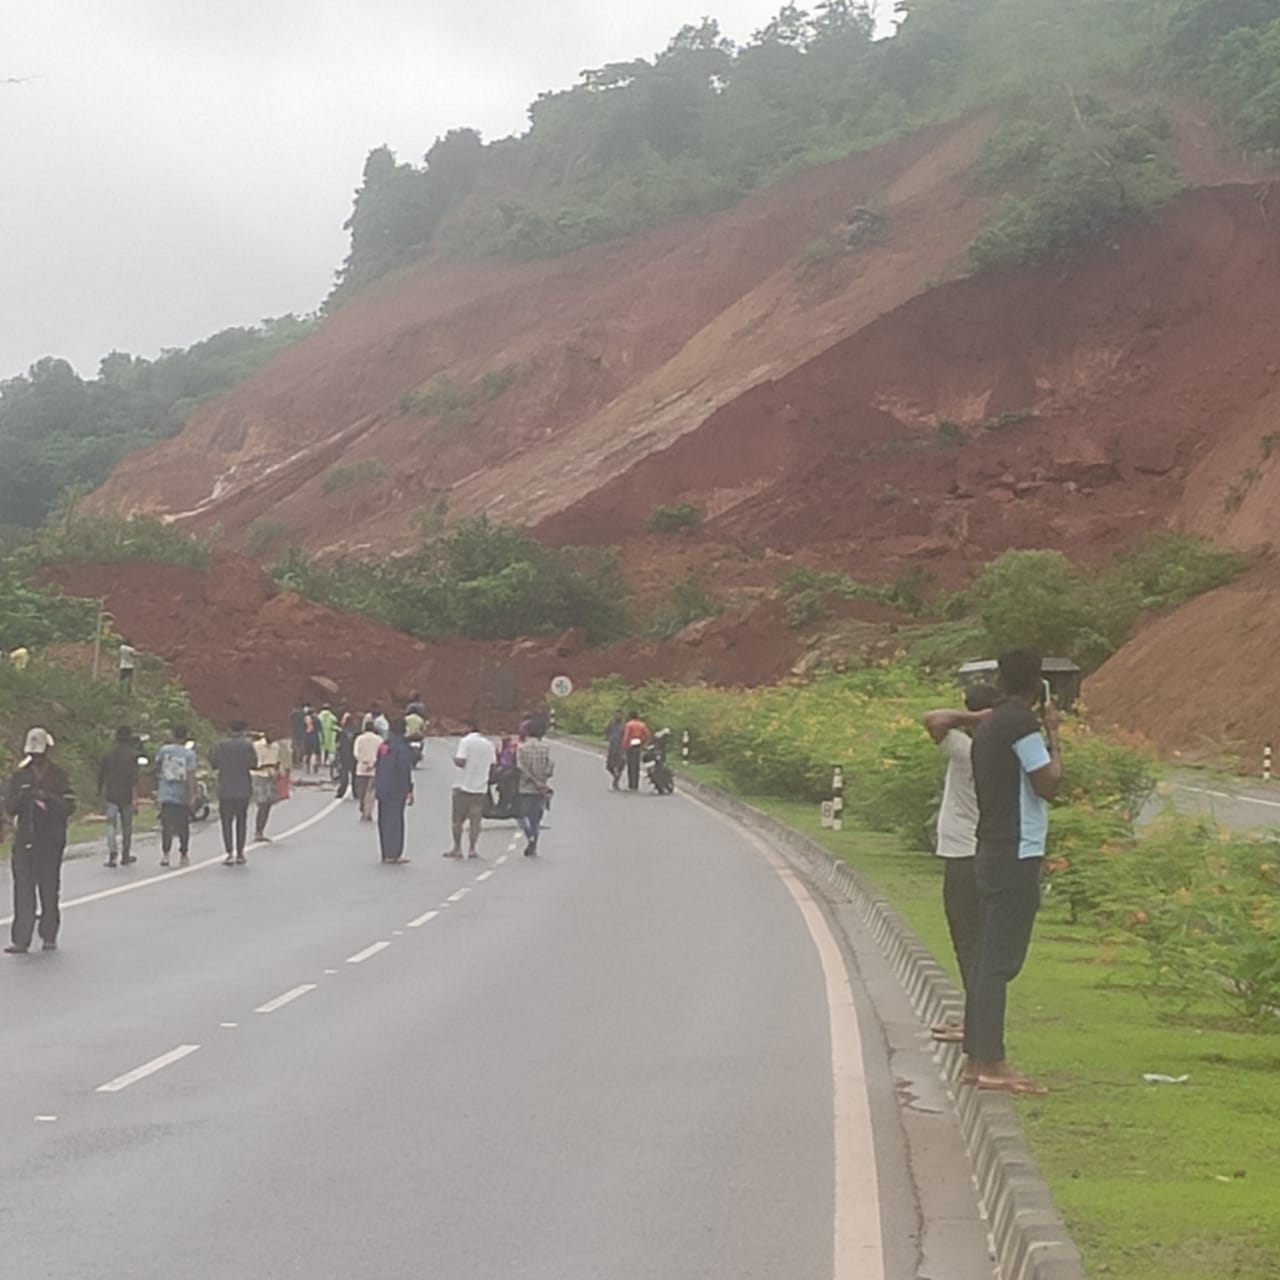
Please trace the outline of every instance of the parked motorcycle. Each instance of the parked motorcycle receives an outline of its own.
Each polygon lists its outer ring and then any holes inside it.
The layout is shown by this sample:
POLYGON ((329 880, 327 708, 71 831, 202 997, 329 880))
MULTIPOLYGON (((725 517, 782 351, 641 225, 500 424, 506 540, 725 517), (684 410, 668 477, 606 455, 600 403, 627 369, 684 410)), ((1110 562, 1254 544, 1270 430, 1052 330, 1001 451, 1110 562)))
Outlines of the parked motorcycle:
POLYGON ((667 761, 672 733, 668 727, 654 733, 642 756, 642 763, 645 768, 645 774, 650 784, 658 795, 669 795, 675 792, 675 775, 667 761))

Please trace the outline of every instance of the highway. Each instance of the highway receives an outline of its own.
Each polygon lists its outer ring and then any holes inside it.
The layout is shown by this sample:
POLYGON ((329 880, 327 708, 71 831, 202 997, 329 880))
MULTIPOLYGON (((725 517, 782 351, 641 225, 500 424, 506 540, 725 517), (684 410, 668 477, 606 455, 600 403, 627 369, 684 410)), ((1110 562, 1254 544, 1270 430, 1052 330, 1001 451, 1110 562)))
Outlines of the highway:
POLYGON ((773 852, 692 799, 611 793, 599 760, 557 743, 557 797, 538 859, 522 858, 513 824, 486 824, 479 860, 446 861, 450 750, 432 742, 409 817, 408 867, 380 866, 374 830, 325 790, 301 788, 272 815, 273 844, 251 847, 247 868, 222 867, 215 823, 197 829, 191 868, 162 872, 150 847, 130 870, 106 870, 98 859, 67 862, 60 950, 0 960, 4 1061, 0 1081, 0 1248, 14 1274, 142 1280, 391 1277, 674 1280, 987 1280, 986 1229, 923 1033, 870 954, 843 952, 823 910, 773 852))

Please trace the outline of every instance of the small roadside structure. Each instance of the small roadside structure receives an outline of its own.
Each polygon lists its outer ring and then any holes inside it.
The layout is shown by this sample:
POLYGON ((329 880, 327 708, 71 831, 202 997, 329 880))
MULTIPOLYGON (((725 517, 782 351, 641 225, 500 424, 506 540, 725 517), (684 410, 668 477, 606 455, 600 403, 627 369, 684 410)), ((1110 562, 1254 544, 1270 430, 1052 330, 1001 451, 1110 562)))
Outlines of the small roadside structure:
MULTIPOLYGON (((1045 658, 1042 663, 1042 677, 1048 681, 1054 701, 1061 710, 1072 712, 1079 698, 1083 677, 1082 669, 1068 658, 1045 658)), ((997 679, 997 662, 993 659, 971 661, 961 666, 956 673, 959 682, 964 689, 978 683, 995 683, 997 679)))

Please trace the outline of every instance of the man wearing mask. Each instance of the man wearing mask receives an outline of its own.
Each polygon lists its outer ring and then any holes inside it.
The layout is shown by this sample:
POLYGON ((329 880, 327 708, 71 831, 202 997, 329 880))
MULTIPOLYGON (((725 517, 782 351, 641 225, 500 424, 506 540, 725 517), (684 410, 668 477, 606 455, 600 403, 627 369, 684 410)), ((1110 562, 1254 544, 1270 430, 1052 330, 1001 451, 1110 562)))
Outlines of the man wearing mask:
POLYGON ((19 955, 28 953, 37 921, 37 898, 39 905, 39 931, 44 951, 56 950, 60 921, 59 897, 61 867, 67 839, 67 823, 76 803, 66 774, 48 755, 55 741, 45 729, 36 727, 27 732, 24 747, 24 758, 8 784, 5 809, 16 821, 11 863, 14 891, 14 908, 10 944, 4 948, 5 953, 19 955))

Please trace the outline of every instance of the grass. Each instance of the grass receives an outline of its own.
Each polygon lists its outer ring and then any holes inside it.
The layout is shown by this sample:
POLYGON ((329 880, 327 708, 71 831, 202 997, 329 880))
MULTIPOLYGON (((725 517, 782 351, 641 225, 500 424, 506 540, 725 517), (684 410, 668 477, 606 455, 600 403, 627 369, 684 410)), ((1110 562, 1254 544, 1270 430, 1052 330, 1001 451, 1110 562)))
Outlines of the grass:
MULTIPOLYGON (((1051 1086, 1049 1097, 1015 1102, 1024 1131, 1092 1277, 1154 1280, 1270 1280, 1280 1273, 1280 1167, 1277 1163, 1276 1075, 1280 1068, 1280 1027, 1275 1035, 1223 1019, 1218 1008, 1183 1007, 1145 994, 1146 969, 1135 947, 1103 940, 1088 925, 1071 925, 1048 894, 1025 971, 1009 990, 1010 1055, 1019 1066, 1051 1086), (1144 1072, 1191 1076, 1185 1085, 1154 1085, 1142 1081, 1144 1072)), ((897 837, 848 827, 839 833, 821 830, 815 805, 748 795, 747 800, 821 842, 873 882, 956 979, 942 907, 938 860, 907 849, 897 837)), ((726 778, 715 768, 694 765, 688 772, 724 788, 726 778)))

